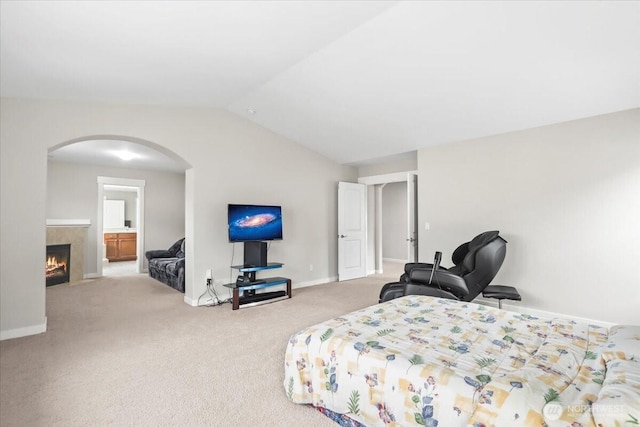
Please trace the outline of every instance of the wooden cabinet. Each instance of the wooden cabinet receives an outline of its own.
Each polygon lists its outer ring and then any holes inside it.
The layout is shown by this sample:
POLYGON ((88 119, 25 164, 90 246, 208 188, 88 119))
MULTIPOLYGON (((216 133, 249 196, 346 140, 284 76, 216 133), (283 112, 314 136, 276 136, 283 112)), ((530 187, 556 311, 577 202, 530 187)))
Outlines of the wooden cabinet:
POLYGON ((137 233, 133 232, 128 233, 104 233, 104 242, 106 246, 106 257, 110 262, 121 261, 129 261, 137 259, 137 246, 136 242, 137 238, 137 233))
POLYGON ((118 257, 118 233, 104 233, 104 242, 106 246, 106 258, 110 261, 116 261, 118 257))

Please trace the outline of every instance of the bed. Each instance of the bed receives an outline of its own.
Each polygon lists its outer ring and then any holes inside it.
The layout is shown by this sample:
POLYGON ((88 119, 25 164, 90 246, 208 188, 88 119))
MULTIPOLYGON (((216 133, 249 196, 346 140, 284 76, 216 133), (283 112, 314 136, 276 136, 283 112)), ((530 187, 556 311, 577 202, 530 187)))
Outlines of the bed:
POLYGON ((287 397, 295 403, 313 405, 345 425, 383 426, 387 425, 460 426, 637 426, 640 418, 640 326, 615 326, 607 328, 560 318, 540 318, 476 304, 414 295, 375 305, 307 328, 291 336, 286 350, 284 386, 287 397))

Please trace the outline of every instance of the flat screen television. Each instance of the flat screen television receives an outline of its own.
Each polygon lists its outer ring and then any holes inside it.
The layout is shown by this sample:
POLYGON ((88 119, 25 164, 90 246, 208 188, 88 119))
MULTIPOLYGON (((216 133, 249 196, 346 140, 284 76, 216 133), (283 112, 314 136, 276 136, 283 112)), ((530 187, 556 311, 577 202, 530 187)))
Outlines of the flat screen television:
POLYGON ((280 206, 250 205, 228 204, 228 234, 230 242, 264 241, 275 240, 281 240, 283 235, 282 230, 282 215, 280 206))

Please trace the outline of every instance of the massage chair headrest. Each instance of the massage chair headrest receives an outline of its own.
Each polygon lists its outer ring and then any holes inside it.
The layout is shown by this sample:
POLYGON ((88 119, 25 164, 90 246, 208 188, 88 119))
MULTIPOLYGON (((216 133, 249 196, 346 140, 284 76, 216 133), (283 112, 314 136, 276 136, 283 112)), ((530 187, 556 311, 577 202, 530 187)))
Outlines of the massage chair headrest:
POLYGON ((465 269, 469 272, 475 270, 475 256, 477 251, 489 243, 498 238, 499 231, 488 231, 480 234, 475 237, 469 242, 468 247, 468 253, 465 255, 463 263, 465 269))

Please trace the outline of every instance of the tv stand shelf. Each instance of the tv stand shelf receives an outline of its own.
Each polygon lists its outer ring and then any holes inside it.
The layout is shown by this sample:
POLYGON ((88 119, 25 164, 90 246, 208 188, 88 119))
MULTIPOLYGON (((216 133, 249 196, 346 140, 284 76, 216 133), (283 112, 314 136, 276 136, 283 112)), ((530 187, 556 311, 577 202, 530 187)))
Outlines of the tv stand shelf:
POLYGON ((232 309, 236 310, 240 308, 249 307, 291 298, 292 294, 291 289, 291 280, 283 277, 273 277, 256 279, 255 274, 259 271, 273 269, 282 267, 283 263, 269 263, 265 266, 238 265, 230 267, 241 271, 251 282, 242 284, 232 283, 225 284, 224 286, 232 290, 232 309), (260 289, 264 289, 281 285, 285 285, 286 290, 257 293, 255 291, 260 289))

